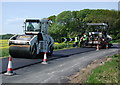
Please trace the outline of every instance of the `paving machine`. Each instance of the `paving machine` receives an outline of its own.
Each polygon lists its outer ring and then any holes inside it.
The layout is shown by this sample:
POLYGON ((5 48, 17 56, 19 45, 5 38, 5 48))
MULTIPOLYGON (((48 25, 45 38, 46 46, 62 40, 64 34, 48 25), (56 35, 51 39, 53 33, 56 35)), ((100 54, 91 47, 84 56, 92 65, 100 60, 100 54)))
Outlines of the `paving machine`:
POLYGON ((87 23, 87 26, 89 26, 88 30, 89 28, 88 32, 86 32, 87 39, 85 41, 81 40, 80 39, 81 43, 80 41, 81 46, 86 46, 84 47, 88 46, 92 46, 90 47, 98 45, 102 48, 105 48, 107 43, 109 48, 110 47, 113 45, 110 43, 109 43, 112 39, 112 37, 107 34, 107 29, 108 25, 105 23, 87 23))
POLYGON ((41 55, 45 52, 50 55, 53 53, 54 45, 54 41, 52 37, 48 35, 48 28, 51 21, 45 18, 41 19, 26 19, 24 22, 24 30, 25 34, 20 35, 16 35, 12 36, 9 40, 9 52, 11 56, 16 58, 20 57, 21 59, 21 57, 26 58, 36 58, 37 56, 37 55, 41 54, 41 55))

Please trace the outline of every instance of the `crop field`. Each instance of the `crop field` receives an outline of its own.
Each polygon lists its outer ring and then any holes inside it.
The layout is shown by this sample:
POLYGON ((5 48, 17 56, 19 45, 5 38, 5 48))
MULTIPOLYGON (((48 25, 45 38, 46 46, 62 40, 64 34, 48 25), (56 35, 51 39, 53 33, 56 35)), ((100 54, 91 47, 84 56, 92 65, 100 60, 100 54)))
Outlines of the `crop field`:
POLYGON ((0 57, 4 57, 9 56, 8 47, 9 49, 8 40, 0 40, 0 57))
POLYGON ((8 45, 8 40, 0 40, 0 49, 6 48, 10 47, 8 45))

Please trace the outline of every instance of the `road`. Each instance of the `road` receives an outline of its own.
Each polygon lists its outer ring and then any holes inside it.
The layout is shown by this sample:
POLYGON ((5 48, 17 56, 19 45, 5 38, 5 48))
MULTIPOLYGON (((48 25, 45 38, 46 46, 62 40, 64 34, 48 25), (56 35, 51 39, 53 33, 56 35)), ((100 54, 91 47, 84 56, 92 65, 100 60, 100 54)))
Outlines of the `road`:
POLYGON ((10 76, 4 76, 4 74, 1 74, 0 76, 2 76, 2 82, 5 83, 63 83, 67 82, 67 77, 77 72, 82 68, 86 66, 92 62, 93 61, 97 59, 104 58, 105 56, 109 56, 118 53, 119 50, 120 49, 115 46, 115 47, 108 49, 102 49, 98 51, 97 51, 93 48, 79 48, 66 50, 60 51, 55 51, 53 57, 54 58, 49 60, 47 65, 42 65, 41 63, 33 64, 29 66, 26 66, 26 67, 14 70, 17 74, 18 75, 10 76))
MULTIPOLYGON (((50 58, 50 55, 48 60, 51 60, 63 57, 66 57, 72 55, 79 54, 85 52, 87 52, 95 50, 95 48, 72 48, 74 49, 62 50, 58 51, 54 51, 52 56, 50 58)), ((42 62, 42 59, 29 59, 17 58, 13 58, 13 63, 12 61, 13 65, 13 69, 17 69, 25 67, 36 64, 42 62)), ((2 71, 1 69, 0 73, 2 73, 6 72, 8 62, 8 58, 3 58, 2 60, 2 64, 0 64, 0 67, 2 67, 2 71)))

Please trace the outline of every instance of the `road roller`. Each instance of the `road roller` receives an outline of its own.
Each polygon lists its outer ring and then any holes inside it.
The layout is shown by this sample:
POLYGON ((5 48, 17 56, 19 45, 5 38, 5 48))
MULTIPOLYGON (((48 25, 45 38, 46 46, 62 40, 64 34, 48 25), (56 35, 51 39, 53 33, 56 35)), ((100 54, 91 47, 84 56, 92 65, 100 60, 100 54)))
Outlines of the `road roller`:
POLYGON ((24 30, 24 34, 19 35, 15 35, 10 38, 8 42, 9 44, 9 55, 10 53, 11 57, 18 58, 35 58, 40 57, 37 55, 41 55, 44 56, 41 54, 45 54, 43 53, 45 52, 50 55, 53 53, 54 46, 54 42, 53 38, 49 35, 48 34, 48 28, 51 22, 49 19, 45 18, 41 19, 25 19, 24 22, 24 27, 23 25, 24 30))

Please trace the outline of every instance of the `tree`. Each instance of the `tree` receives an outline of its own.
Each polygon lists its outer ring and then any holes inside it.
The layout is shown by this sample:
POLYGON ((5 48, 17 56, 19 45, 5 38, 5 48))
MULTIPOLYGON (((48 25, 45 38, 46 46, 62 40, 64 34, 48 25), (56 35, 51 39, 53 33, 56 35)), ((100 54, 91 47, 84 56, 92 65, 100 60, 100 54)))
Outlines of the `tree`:
POLYGON ((58 41, 62 38, 60 37, 67 37, 67 28, 66 30, 64 25, 57 24, 53 24, 49 29, 50 30, 48 30, 50 35, 56 40, 54 41, 58 41))
POLYGON ((55 22, 56 16, 54 15, 47 18, 52 21, 54 24, 55 22))
POLYGON ((12 34, 7 34, 3 35, 0 35, 0 39, 9 39, 14 35, 12 34))
POLYGON ((51 36, 52 35, 55 39, 56 40, 62 39, 59 37, 75 37, 77 35, 81 34, 83 32, 88 31, 90 31, 86 29, 89 27, 85 24, 87 23, 104 23, 108 24, 108 32, 110 33, 117 33, 116 36, 118 37, 120 35, 116 32, 119 32, 120 31, 119 27, 120 29, 120 19, 119 14, 120 16, 120 11, 110 10, 99 9, 95 10, 87 9, 83 9, 85 10, 75 11, 64 11, 59 14, 56 16, 54 15, 49 17, 53 22, 53 23, 50 28, 49 31, 51 36))

